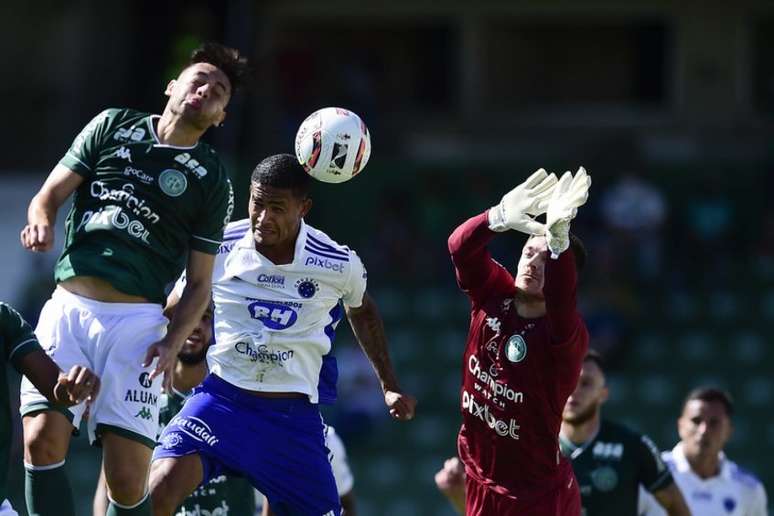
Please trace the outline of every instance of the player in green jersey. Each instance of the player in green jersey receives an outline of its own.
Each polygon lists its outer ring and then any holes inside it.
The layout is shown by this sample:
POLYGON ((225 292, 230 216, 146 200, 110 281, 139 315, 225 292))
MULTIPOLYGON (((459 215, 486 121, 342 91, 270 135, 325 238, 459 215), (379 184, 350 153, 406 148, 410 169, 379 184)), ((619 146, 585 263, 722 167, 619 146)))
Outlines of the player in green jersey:
MULTIPOLYGON (((199 323, 184 344, 178 356, 174 371, 171 391, 160 394, 159 433, 179 411, 196 386, 200 384, 207 374, 206 354, 212 338, 213 308, 211 304, 205 311, 199 323)), ((208 483, 197 488, 175 512, 175 516, 184 516, 204 514, 219 514, 223 516, 253 515, 256 509, 256 503, 252 487, 246 479, 223 474, 214 478, 208 483)), ((104 516, 108 504, 103 473, 100 478, 94 500, 93 512, 94 516, 104 516)))
POLYGON ((636 516, 640 485, 653 494, 670 516, 689 516, 690 512, 666 465, 661 460, 659 451, 649 438, 616 423, 601 419, 601 407, 608 395, 602 360, 598 353, 590 351, 584 359, 577 387, 565 404, 559 439, 562 453, 572 460, 573 469, 581 491, 583 516, 636 516))
MULTIPOLYGON (((42 311, 36 333, 42 345, 60 367, 91 364, 103 379, 101 394, 90 408, 87 429, 92 443, 101 445, 110 504, 108 514, 151 514, 147 496, 147 472, 158 426, 158 402, 162 382, 169 387, 178 351, 198 322, 210 298, 212 263, 233 207, 233 194, 226 172, 214 150, 199 140, 208 128, 222 124, 228 103, 246 73, 246 60, 235 50, 215 44, 207 44, 193 52, 191 62, 165 89, 169 99, 161 116, 124 109, 109 109, 99 114, 84 128, 28 206, 28 223, 20 233, 23 247, 37 252, 53 248, 53 227, 58 209, 70 195, 74 203, 67 217, 64 248, 54 270, 58 286, 42 311), (175 280, 184 268, 189 280, 170 324, 161 312, 165 285, 175 280)), ((83 404, 57 412, 34 387, 25 381, 21 387, 28 502, 32 514, 64 516, 73 514, 67 481, 62 468, 73 428, 78 428, 85 409, 83 404)))
POLYGON ((66 375, 43 351, 29 324, 8 304, 0 301, 0 357, 3 361, 0 365, 0 464, 4 465, 0 469, 0 515, 12 511, 7 500, 7 466, 9 462, 11 439, 11 419, 6 371, 6 364, 10 363, 18 372, 26 376, 50 402, 62 406, 69 406, 92 398, 98 393, 100 384, 99 378, 87 368, 77 365, 72 367, 66 375))

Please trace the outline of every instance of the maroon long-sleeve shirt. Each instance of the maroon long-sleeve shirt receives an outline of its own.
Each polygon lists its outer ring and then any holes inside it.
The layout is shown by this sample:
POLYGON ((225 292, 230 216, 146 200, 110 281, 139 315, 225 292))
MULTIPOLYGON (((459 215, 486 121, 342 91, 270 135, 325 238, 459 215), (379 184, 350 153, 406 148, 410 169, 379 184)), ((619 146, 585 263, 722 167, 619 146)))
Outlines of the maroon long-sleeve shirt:
POLYGON ((469 476, 499 493, 514 499, 515 503, 529 505, 556 492, 562 482, 568 483, 572 475, 571 464, 559 453, 558 436, 564 404, 576 386, 583 358, 588 348, 588 332, 576 308, 576 288, 577 280, 574 255, 569 250, 546 262, 544 293, 547 313, 541 318, 525 319, 517 314, 514 277, 492 258, 486 246, 495 234, 488 229, 487 212, 467 220, 453 232, 448 242, 459 285, 471 299, 471 321, 463 359, 461 397, 463 421, 458 440, 458 451, 469 476))

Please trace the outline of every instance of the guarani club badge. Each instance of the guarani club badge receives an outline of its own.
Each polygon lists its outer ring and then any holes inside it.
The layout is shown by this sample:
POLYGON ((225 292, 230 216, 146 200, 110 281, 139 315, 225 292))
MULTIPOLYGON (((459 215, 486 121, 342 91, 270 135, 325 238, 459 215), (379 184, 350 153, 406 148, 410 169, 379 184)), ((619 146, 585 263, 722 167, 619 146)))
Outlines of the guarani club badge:
POLYGON ((187 177, 181 172, 174 169, 165 169, 160 175, 158 180, 161 190, 170 197, 178 197, 187 189, 187 177))
POLYGON ((509 361, 516 363, 521 361, 526 357, 527 351, 527 345, 523 337, 519 334, 515 334, 508 339, 506 349, 506 355, 509 361))

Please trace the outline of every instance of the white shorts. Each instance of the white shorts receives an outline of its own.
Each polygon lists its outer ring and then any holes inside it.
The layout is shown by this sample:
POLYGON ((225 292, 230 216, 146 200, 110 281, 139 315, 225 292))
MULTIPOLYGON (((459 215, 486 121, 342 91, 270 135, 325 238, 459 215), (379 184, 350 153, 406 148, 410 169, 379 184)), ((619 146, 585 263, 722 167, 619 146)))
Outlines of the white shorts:
POLYGON ((19 516, 17 512, 13 508, 7 499, 0 503, 0 516, 19 516))
MULTIPOLYGON (((104 428, 154 448, 159 424, 159 408, 158 403, 162 381, 160 376, 149 382, 148 377, 156 362, 144 369, 141 365, 148 347, 165 336, 168 320, 163 316, 161 305, 140 303, 105 303, 78 296, 58 286, 42 309, 35 333, 47 354, 66 372, 74 365, 82 365, 94 371, 101 379, 101 390, 89 408, 87 426, 90 443, 95 443, 104 428)), ((21 386, 21 415, 43 410, 57 409, 24 377, 21 386)), ((63 410, 74 426, 78 430, 87 407, 85 402, 63 410)))

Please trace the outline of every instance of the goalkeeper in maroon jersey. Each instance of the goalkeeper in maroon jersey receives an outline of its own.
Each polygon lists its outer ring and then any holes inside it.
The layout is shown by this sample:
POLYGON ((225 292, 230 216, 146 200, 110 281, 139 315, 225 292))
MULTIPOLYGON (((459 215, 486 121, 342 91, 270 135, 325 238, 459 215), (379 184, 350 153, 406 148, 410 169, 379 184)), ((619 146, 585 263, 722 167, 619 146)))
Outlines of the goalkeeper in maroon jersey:
POLYGON ((558 440, 563 405, 576 386, 583 359, 588 349, 588 332, 576 306, 577 271, 586 257, 581 242, 569 233, 570 223, 587 198, 591 180, 581 167, 574 177, 569 171, 559 179, 541 169, 506 195, 498 205, 460 225, 449 238, 449 247, 459 285, 471 299, 471 322, 463 358, 461 400, 463 420, 458 439, 458 451, 466 471, 466 515, 471 516, 559 516, 580 514, 580 496, 570 462, 560 455, 558 440), (493 260, 486 246, 496 233, 514 229, 530 235, 520 255, 515 279, 506 269, 493 260), (546 212, 546 224, 540 223, 534 218, 546 212))

